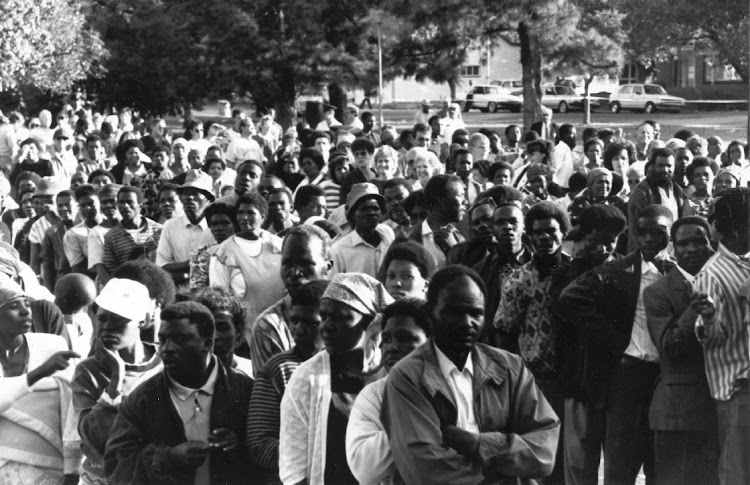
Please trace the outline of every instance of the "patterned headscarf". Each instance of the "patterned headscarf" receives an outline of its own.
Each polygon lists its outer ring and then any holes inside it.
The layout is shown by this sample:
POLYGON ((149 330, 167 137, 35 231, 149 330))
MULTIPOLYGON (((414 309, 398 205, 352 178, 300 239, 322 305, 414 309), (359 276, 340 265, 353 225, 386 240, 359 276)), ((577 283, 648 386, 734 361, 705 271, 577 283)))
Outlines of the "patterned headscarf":
POLYGON ((324 293, 322 298, 328 298, 332 300, 338 301, 365 315, 373 316, 394 301, 379 281, 368 275, 360 273, 342 273, 335 275, 324 293))
POLYGON ((719 170, 715 176, 714 180, 718 179, 722 174, 728 174, 734 177, 737 181, 738 185, 741 183, 742 173, 741 168, 736 165, 730 165, 719 170))

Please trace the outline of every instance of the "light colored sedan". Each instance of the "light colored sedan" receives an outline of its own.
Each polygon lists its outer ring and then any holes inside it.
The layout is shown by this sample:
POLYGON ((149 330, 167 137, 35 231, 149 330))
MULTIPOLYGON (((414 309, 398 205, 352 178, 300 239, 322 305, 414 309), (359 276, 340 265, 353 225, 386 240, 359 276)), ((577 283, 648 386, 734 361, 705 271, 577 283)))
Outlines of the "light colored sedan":
POLYGON ((617 113, 624 109, 644 112, 649 113, 659 110, 678 112, 685 106, 685 98, 668 95, 662 86, 654 84, 628 84, 619 87, 619 89, 610 96, 610 112, 617 113))

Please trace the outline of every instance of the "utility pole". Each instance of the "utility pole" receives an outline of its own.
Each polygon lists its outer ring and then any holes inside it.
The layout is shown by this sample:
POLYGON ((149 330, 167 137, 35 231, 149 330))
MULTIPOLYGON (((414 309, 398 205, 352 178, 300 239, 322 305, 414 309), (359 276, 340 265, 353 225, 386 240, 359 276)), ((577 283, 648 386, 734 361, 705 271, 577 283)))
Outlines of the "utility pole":
POLYGON ((384 124, 383 107, 383 78, 382 55, 381 26, 381 23, 382 22, 378 21, 378 67, 379 83, 378 92, 379 114, 379 124, 381 131, 384 124))

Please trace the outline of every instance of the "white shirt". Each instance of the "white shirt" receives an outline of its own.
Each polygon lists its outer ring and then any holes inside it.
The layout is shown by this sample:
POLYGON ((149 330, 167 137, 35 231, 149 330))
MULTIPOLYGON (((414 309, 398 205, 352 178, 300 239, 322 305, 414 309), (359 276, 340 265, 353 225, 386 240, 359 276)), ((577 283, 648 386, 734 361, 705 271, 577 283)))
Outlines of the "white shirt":
POLYGON ((238 137, 233 139, 229 144, 226 151, 226 160, 235 164, 247 160, 255 160, 261 162, 265 160, 262 149, 258 142, 251 138, 238 137))
POLYGON ((64 233, 63 242, 65 254, 71 266, 81 263, 88 256, 88 237, 91 230, 85 222, 81 222, 64 233))
POLYGON ((672 213, 675 221, 679 218, 679 210, 677 202, 674 196, 674 191, 670 189, 668 190, 658 186, 658 190, 661 197, 661 204, 667 207, 672 213))
POLYGON ((192 224, 186 215, 173 218, 165 222, 160 237, 155 261, 157 265, 162 266, 166 264, 189 261, 192 251, 199 247, 208 244, 214 244, 215 240, 209 229, 205 218, 202 218, 198 224, 192 224))
POLYGON ((52 225, 46 215, 41 217, 31 226, 28 238, 31 243, 38 244, 42 244, 44 239, 45 233, 52 225))
POLYGON ((652 262, 641 261, 641 281, 632 330, 630 343, 624 354, 649 362, 659 362, 659 357, 658 350, 652 340, 648 329, 646 312, 643 297, 644 289, 652 284, 662 277, 662 276, 652 262))
POLYGON ((561 187, 568 188, 568 183, 570 176, 575 172, 573 155, 569 146, 565 143, 561 141, 555 147, 550 165, 553 172, 553 181, 561 187))
POLYGON ((457 410, 457 427, 475 433, 479 433, 479 430, 474 411, 473 400, 473 365, 471 355, 467 356, 463 371, 459 371, 455 364, 433 343, 436 353, 439 366, 442 374, 449 386, 456 402, 457 410))
POLYGON ((331 255, 334 262, 331 277, 338 273, 351 272, 363 273, 376 277, 379 268, 389 247, 396 237, 391 228, 380 223, 376 228, 381 240, 377 247, 368 243, 354 230, 334 243, 331 250, 331 255))

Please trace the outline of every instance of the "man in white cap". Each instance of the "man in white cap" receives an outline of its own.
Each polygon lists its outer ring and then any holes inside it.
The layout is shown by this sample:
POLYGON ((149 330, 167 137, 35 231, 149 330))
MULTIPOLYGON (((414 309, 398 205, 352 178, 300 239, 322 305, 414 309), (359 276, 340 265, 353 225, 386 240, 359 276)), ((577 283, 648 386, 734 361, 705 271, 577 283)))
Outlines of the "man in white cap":
POLYGON ((457 130, 466 128, 465 124, 461 116, 461 111, 459 103, 452 103, 448 106, 447 113, 447 117, 443 119, 444 130, 443 135, 449 144, 452 142, 453 133, 457 130))
POLYGON ((85 459, 81 478, 83 483, 104 483, 103 458, 107 441, 121 402, 137 386, 162 369, 161 361, 155 345, 140 341, 140 330, 151 317, 150 313, 153 309, 147 288, 135 280, 112 278, 95 300, 98 306, 97 319, 99 332, 94 354, 77 365, 72 384, 73 402, 79 421, 79 430, 85 459))
POLYGON ((323 108, 324 116, 324 120, 322 121, 316 126, 315 131, 319 131, 328 132, 334 131, 338 129, 343 125, 335 118, 335 114, 337 107, 329 104, 325 104, 323 108))
POLYGON ((368 183, 360 183, 352 186, 346 201, 346 218, 353 228, 351 232, 333 244, 331 254, 334 263, 332 274, 357 272, 366 274, 375 277, 388 248, 395 238, 393 231, 390 227, 379 223, 382 215, 385 210, 385 201, 375 185, 368 183))
POLYGON ((185 282, 189 273, 189 267, 190 255, 194 249, 209 244, 214 244, 215 240, 203 216, 203 212, 209 203, 215 200, 212 190, 213 184, 211 176, 200 170, 191 170, 186 173, 185 183, 177 189, 184 211, 182 216, 170 219, 164 224, 158 246, 156 257, 156 264, 162 267, 172 275, 177 284, 185 282))
POLYGON ((414 118, 414 124, 422 123, 423 124, 428 124, 430 118, 436 114, 430 109, 430 103, 424 98, 420 103, 420 109, 415 113, 414 118))

